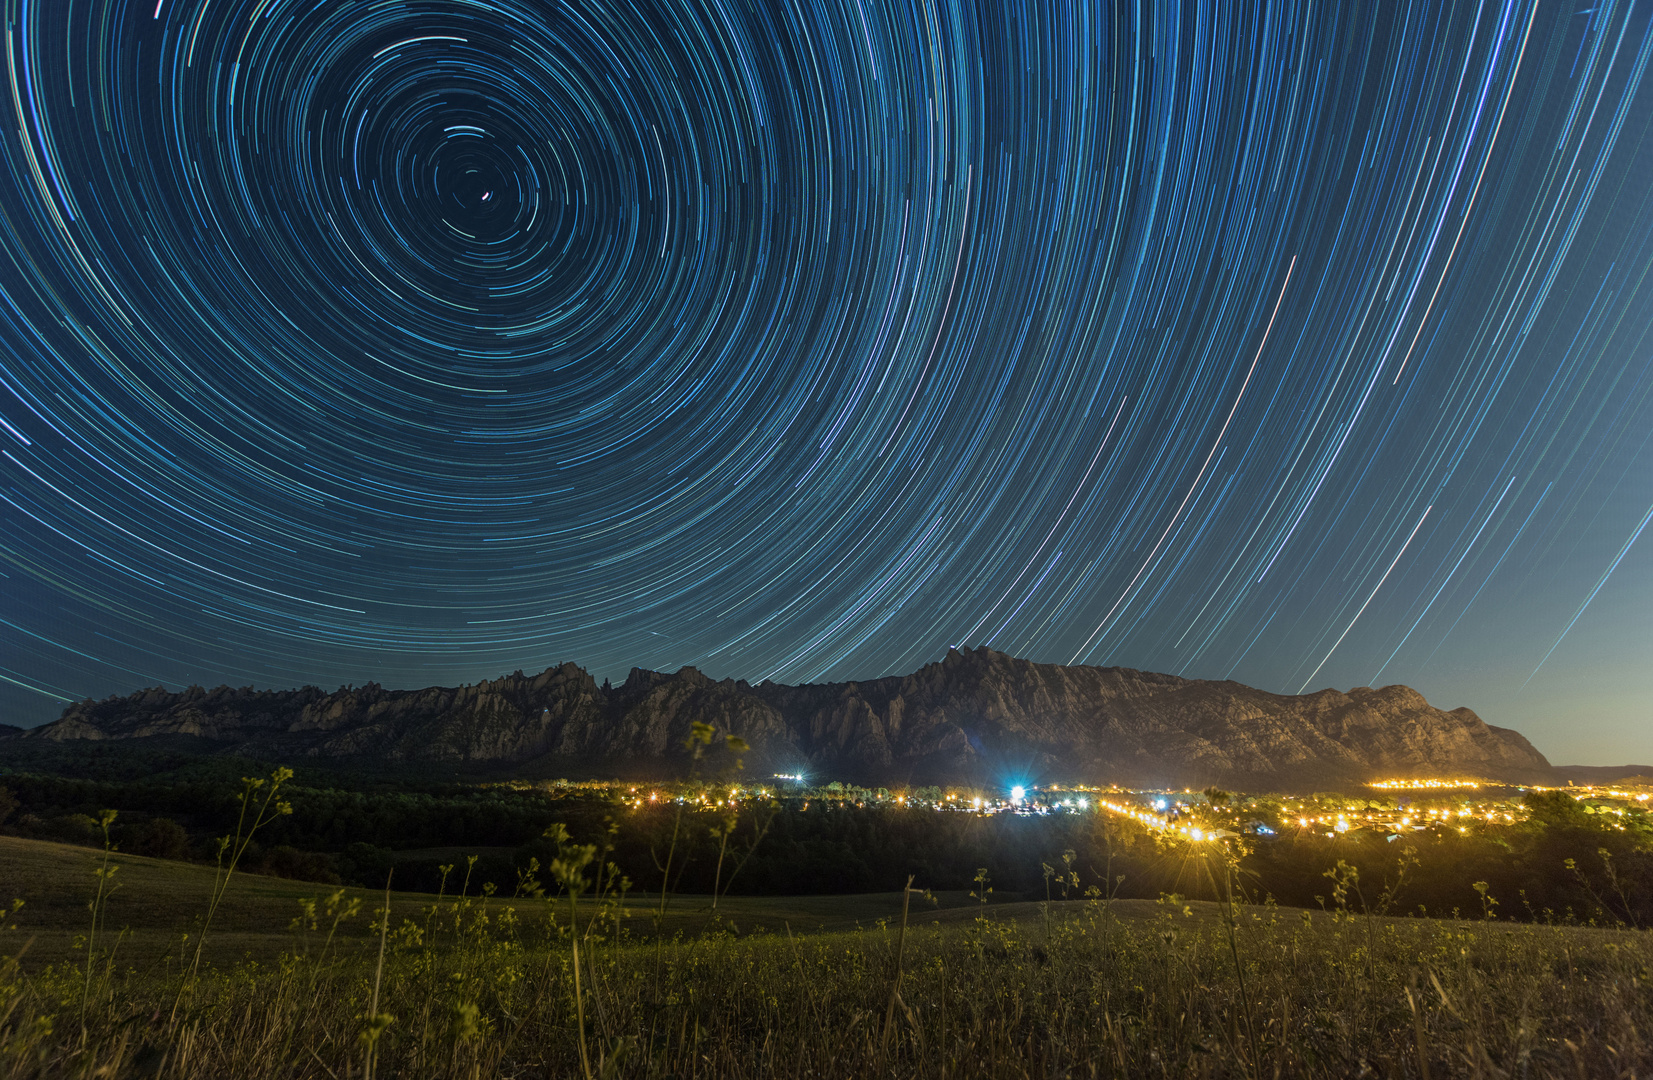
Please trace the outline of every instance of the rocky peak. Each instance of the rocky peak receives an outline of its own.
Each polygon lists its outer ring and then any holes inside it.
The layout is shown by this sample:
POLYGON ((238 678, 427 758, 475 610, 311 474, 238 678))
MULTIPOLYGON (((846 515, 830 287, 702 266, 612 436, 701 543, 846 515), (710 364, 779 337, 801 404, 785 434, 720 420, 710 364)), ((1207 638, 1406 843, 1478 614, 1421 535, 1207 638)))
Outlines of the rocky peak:
POLYGON ((1514 781, 1549 778, 1550 765, 1520 734, 1486 724, 1468 708, 1444 712, 1404 685, 1280 696, 1229 681, 1211 682, 1127 669, 1037 664, 982 647, 953 650, 910 675, 802 686, 712 679, 691 666, 669 674, 634 667, 621 687, 602 686, 572 662, 457 688, 388 691, 374 684, 336 691, 146 690, 125 698, 79 703, 28 737, 95 740, 191 734, 239 751, 267 756, 356 755, 396 759, 467 760, 510 766, 537 760, 577 767, 647 770, 673 768, 692 724, 702 721, 751 743, 750 768, 833 773, 849 780, 991 777, 1010 769, 1025 777, 1153 784, 1302 784, 1455 771, 1514 781))

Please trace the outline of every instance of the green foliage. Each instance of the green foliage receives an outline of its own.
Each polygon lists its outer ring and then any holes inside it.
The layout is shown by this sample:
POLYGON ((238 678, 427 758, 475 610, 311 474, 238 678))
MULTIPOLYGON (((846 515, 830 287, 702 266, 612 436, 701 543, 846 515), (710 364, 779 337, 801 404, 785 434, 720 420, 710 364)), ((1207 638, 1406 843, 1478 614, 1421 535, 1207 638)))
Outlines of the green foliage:
MULTIPOLYGON (((1184 1076, 1218 1077, 1455 1076, 1639 1076, 1653 1051, 1644 1035, 1653 1021, 1653 938, 1632 932, 1442 920, 1288 917, 1268 905, 1213 905, 1168 895, 1157 917, 1122 916, 1099 901, 1073 903, 1048 920, 933 926, 920 921, 839 934, 734 936, 725 928, 655 946, 599 921, 587 932, 530 917, 542 900, 506 901, 473 892, 459 875, 455 889, 397 926, 386 908, 365 911, 334 894, 303 905, 292 950, 282 961, 204 971, 177 1015, 166 1015, 183 974, 173 965, 98 973, 88 994, 80 965, 22 973, 0 958, 0 1077, 236 1077, 415 1076, 447 1079, 537 1076, 811 1076, 839 1080, 869 1077, 1184 1076), (334 938, 342 921, 375 931, 334 938)), ((584 846, 561 834, 550 839, 567 861, 551 877, 589 895, 596 884, 584 846)), ((0 944, 18 946, 0 913, 0 944)), ((1335 874, 1355 892, 1347 865, 1335 874)))
POLYGON ((191 856, 191 843, 188 833, 178 822, 166 817, 151 817, 123 827, 116 833, 120 850, 132 854, 163 859, 182 860, 191 856))
MULTIPOLYGON (((640 888, 716 895, 811 895, 897 890, 910 873, 936 890, 969 890, 977 868, 987 868, 1000 894, 1043 897, 1046 866, 1056 867, 1066 851, 1085 884, 1121 898, 1146 898, 1172 891, 1215 900, 1204 872, 1189 874, 1181 842, 1160 843, 1136 825, 1095 812, 1023 816, 915 811, 909 804, 945 794, 935 787, 912 790, 907 806, 837 782, 794 796, 729 804, 733 751, 726 737, 709 728, 691 735, 707 775, 655 789, 658 802, 623 806, 617 790, 534 784, 310 787, 284 782, 281 801, 292 811, 265 823, 246 848, 242 870, 379 888, 393 868, 400 888, 436 892, 443 867, 464 852, 477 855, 476 884, 491 882, 507 891, 531 858, 547 867, 555 856, 543 833, 558 822, 578 844, 611 844, 608 855, 640 888), (607 841, 611 820, 622 827, 607 841)), ((1528 794, 1528 822, 1405 834, 1416 860, 1406 879, 1405 911, 1479 911, 1483 900, 1469 883, 1483 880, 1502 917, 1653 926, 1653 814, 1592 805, 1565 791, 1528 794)), ((97 811, 113 805, 124 813, 113 839, 123 851, 175 859, 186 852, 212 862, 217 838, 234 831, 243 793, 239 783, 198 778, 175 784, 142 778, 72 777, 13 772, 5 780, 20 805, 11 818, 13 832, 97 847, 97 811)), ((1392 877, 1397 845, 1383 832, 1364 828, 1343 794, 1322 793, 1325 811, 1348 812, 1356 828, 1333 838, 1292 829, 1249 850, 1242 866, 1257 893, 1287 905, 1312 906, 1328 889, 1323 871, 1341 860, 1358 870, 1374 906, 1392 877)), ((1228 808, 1278 821, 1279 799, 1229 795, 1228 808)))
MULTIPOLYGON (((1626 1076, 1653 1059, 1653 938, 1630 929, 1642 924, 1653 899, 1644 823, 1610 807, 1537 799, 1530 822, 1491 833, 1456 828, 1412 835, 1399 845, 1369 830, 1192 845, 1098 814, 1040 817, 913 812, 841 786, 836 797, 753 804, 732 798, 729 776, 682 786, 664 806, 523 792, 522 806, 567 813, 544 826, 503 881, 516 881, 506 899, 474 855, 439 865, 434 899, 412 917, 388 892, 396 852, 363 842, 336 859, 312 866, 384 870, 384 901, 370 909, 341 889, 302 900, 279 961, 222 969, 203 962, 205 937, 241 872, 335 858, 258 838, 278 839, 303 795, 286 769, 242 779, 203 917, 179 950, 154 966, 117 965, 107 923, 110 896, 125 882, 119 842, 178 838, 163 817, 118 824, 117 812, 62 809, 45 821, 84 816, 102 842, 88 883, 90 922, 72 961, 24 975, 11 926, 19 909, 0 912, 0 1076, 1626 1076), (802 939, 762 932, 746 936, 714 912, 694 935, 662 933, 667 886, 696 865, 715 899, 744 870, 743 882, 795 888, 817 864, 824 875, 859 866, 868 881, 902 867, 899 930, 880 917, 874 929, 802 939), (966 925, 908 926, 919 862, 926 884, 957 880, 976 902, 966 925), (624 868, 654 866, 662 893, 653 939, 638 939, 624 909, 631 882, 624 868), (1284 917, 1276 900, 1303 902, 1315 889, 1328 911, 1284 917), (1402 907, 1471 912, 1473 919, 1395 919, 1402 907), (1033 891, 1025 927, 999 903, 1033 891), (1123 895, 1158 896, 1159 904, 1125 907, 1123 895), (1517 896, 1526 925, 1509 920, 1517 896)), ((697 727, 690 741, 727 759, 744 748, 697 727)), ((1204 793, 1214 807, 1232 800, 1215 788, 1204 793)))
POLYGON ((279 845, 261 855, 254 865, 255 872, 269 876, 338 885, 343 882, 335 867, 335 860, 325 854, 302 851, 289 845, 279 845))
POLYGON ((1530 820, 1540 827, 1555 828, 1587 828, 1591 824, 1585 807, 1565 790, 1527 791, 1522 800, 1530 815, 1530 820))

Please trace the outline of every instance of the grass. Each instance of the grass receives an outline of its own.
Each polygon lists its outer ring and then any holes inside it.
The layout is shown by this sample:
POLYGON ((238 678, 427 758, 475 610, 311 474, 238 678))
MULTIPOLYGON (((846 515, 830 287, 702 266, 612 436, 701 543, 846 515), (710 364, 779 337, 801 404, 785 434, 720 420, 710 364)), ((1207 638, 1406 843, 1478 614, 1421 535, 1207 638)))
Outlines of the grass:
MULTIPOLYGON (((27 942, 26 963, 31 967, 68 960, 79 954, 74 943, 87 935, 94 869, 102 863, 104 853, 95 849, 14 837, 0 837, 0 886, 5 900, 22 899, 25 905, 11 919, 11 938, 27 942)), ((194 934, 210 900, 215 878, 212 867, 120 854, 114 858, 119 868, 103 919, 104 935, 121 939, 119 957, 124 961, 147 964, 177 950, 182 934, 194 934)), ((215 920, 216 928, 208 943, 208 957, 219 964, 250 957, 268 961, 293 945, 290 923, 300 914, 300 901, 333 891, 326 886, 267 877, 239 874, 215 920)), ((396 917, 412 916, 431 899, 420 894, 392 894, 396 917)), ((352 889, 346 895, 366 899, 371 893, 352 889)), ((351 928, 356 936, 366 935, 365 929, 351 928)))
POLYGON ((0 838, 0 880, 27 902, 0 924, 0 953, 26 962, 0 962, 0 1077, 538 1077, 956 1077, 1139 1076, 1630 1077, 1653 1072, 1653 937, 1645 933, 1474 920, 1381 919, 1240 905, 1091 901, 978 903, 965 893, 928 900, 918 894, 768 900, 725 896, 714 918, 704 902, 678 897, 654 938, 650 898, 556 894, 540 899, 377 894, 237 875, 224 893, 199 977, 189 977, 188 912, 205 912, 215 884, 212 870, 118 855, 94 956, 84 948, 103 852, 0 838))
MULTIPOLYGON (((90 923, 88 909, 103 851, 53 842, 0 836, 0 900, 23 899, 25 905, 8 922, 27 947, 22 960, 29 969, 79 958, 90 923)), ((182 934, 194 934, 210 900, 215 877, 211 867, 118 853, 116 887, 107 900, 102 932, 119 939, 119 960, 136 964, 155 963, 178 951, 182 934)), ((322 899, 336 891, 366 908, 382 902, 382 892, 329 886, 254 875, 238 875, 218 914, 206 955, 219 965, 242 960, 271 961, 293 948, 297 940, 291 926, 304 901, 322 899)), ((811 897, 722 896, 719 901, 719 929, 735 933, 848 931, 897 916, 901 904, 899 892, 811 897)), ((711 926, 709 896, 674 894, 661 928, 666 935, 695 935, 711 926)), ((966 891, 934 893, 938 904, 914 915, 915 920, 948 923, 975 918, 978 906, 966 891)), ((418 917, 434 900, 429 894, 391 892, 392 924, 418 917)), ((1039 905, 1008 894, 993 897, 993 917, 1028 918, 1038 913, 1039 905)), ((654 922, 640 898, 629 906, 624 928, 632 936, 653 936, 654 922)), ((339 929, 343 938, 367 941, 371 932, 365 921, 353 921, 339 929)), ((1152 902, 1130 902, 1137 912, 1153 909, 1152 902)), ((462 869, 465 857, 456 854, 451 861, 462 869)))

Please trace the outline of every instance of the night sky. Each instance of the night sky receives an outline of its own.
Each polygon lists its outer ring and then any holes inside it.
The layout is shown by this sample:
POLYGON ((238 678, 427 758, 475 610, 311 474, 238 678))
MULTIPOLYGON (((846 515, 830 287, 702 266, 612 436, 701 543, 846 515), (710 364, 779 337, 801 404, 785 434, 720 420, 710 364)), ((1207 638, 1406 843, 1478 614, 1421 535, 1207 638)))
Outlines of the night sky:
POLYGON ((1653 4, 1115 5, 743 0, 572 1, 5 0, 0 209, 0 719, 25 726, 55 718, 67 702, 155 685, 454 684, 571 660, 618 680, 631 666, 793 682, 903 674, 963 643, 1033 658, 1235 679, 1276 692, 1400 682, 1527 734, 1558 763, 1653 759, 1653 310, 1653 4))

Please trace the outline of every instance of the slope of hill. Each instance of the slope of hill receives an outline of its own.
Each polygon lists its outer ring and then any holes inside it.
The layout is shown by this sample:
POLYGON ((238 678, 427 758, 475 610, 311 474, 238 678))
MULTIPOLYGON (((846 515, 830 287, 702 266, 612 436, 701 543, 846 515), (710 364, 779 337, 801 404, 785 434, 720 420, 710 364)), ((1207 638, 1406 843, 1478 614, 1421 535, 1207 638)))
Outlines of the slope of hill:
POLYGON ((1559 778, 1581 784, 1596 784, 1627 783, 1646 784, 1653 783, 1653 765, 1632 765, 1617 766, 1584 766, 1580 765, 1554 766, 1555 771, 1559 778))
POLYGON ((589 769, 644 776, 683 758, 682 744, 696 721, 742 736, 753 746, 748 766, 861 780, 1002 778, 1012 773, 1039 780, 1150 784, 1261 783, 1297 786, 1383 776, 1474 775, 1517 782, 1552 778, 1550 763, 1517 732, 1488 725, 1468 709, 1439 710, 1404 685, 1280 696, 1232 682, 1211 682, 1125 669, 1037 664, 981 648, 958 651, 911 674, 858 682, 793 686, 711 679, 691 667, 667 674, 634 668, 623 686, 601 685, 571 662, 535 675, 516 674, 470 686, 401 691, 371 685, 337 690, 159 689, 69 707, 60 720, 27 733, 30 739, 103 740, 186 736, 212 747, 263 757, 320 757, 483 764, 536 770, 589 769))

